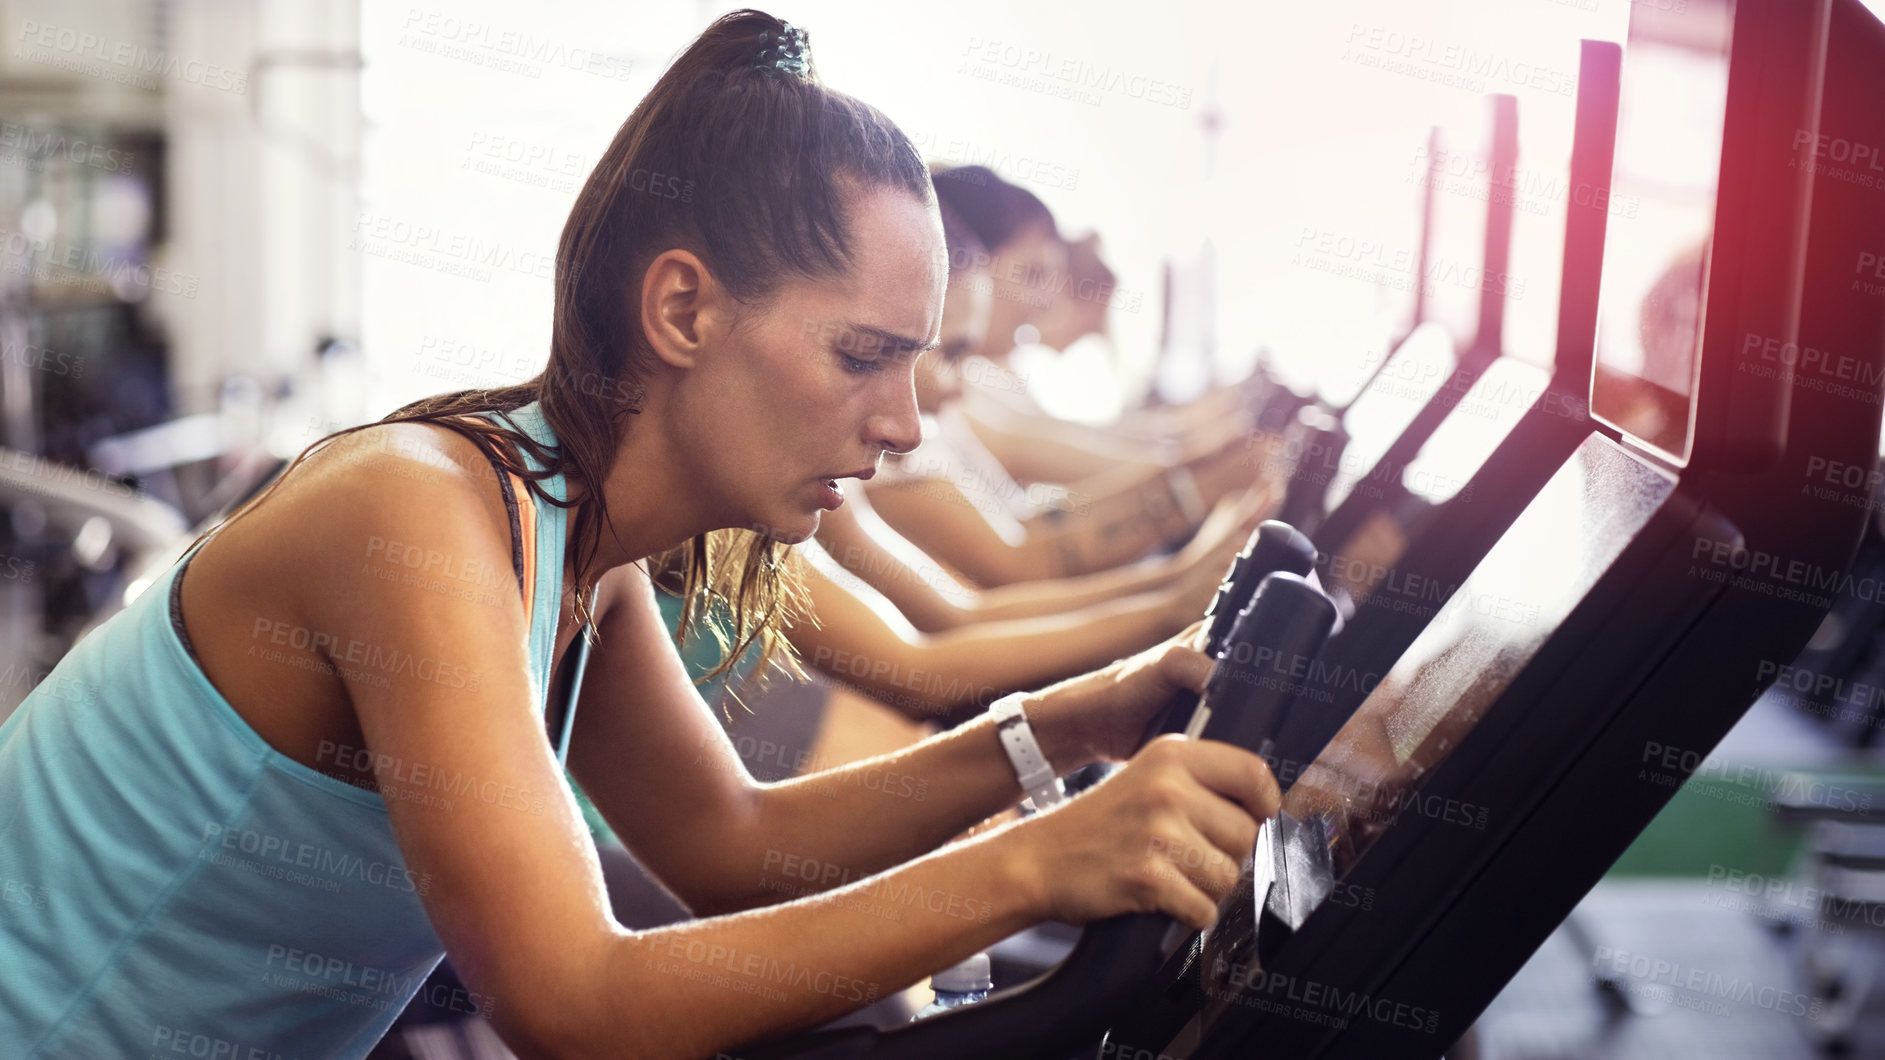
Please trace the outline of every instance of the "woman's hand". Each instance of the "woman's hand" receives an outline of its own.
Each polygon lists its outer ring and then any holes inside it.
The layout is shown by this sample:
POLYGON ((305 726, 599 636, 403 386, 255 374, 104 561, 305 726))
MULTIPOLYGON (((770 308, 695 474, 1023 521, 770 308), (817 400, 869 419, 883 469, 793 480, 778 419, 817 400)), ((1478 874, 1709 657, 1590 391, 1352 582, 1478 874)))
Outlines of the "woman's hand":
POLYGON ((1255 843, 1260 821, 1274 815, 1280 802, 1279 787, 1261 757, 1229 744, 1167 735, 1148 744, 1117 773, 1080 796, 1015 826, 1010 835, 1023 852, 1048 917, 1075 924, 1133 912, 1164 912, 1198 930, 1215 924, 1217 904, 1231 891, 1255 843))
POLYGON ((1171 607, 1179 625, 1186 625, 1200 617, 1210 602, 1231 564, 1268 512, 1269 500, 1267 491, 1251 490, 1220 501, 1194 536, 1173 558, 1177 576, 1171 590, 1171 607))
POLYGON ((1180 691, 1201 692, 1214 663, 1202 650, 1204 634, 1203 621, 1195 621, 1182 632, 1142 652, 1028 695, 1025 712, 1051 765, 1062 775, 1097 759, 1122 761, 1137 751, 1148 725, 1180 691))

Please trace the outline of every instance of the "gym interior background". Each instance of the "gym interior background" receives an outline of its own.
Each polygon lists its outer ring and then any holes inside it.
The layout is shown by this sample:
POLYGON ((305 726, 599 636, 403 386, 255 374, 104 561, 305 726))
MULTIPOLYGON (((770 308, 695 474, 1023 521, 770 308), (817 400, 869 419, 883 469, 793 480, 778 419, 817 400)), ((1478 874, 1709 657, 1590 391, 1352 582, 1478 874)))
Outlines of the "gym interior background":
MULTIPOLYGON (((430 393, 530 379, 546 359, 555 240, 581 182, 622 120, 663 68, 725 5, 574 0, 5 0, 0 12, 0 488, 0 719, 90 626, 116 610, 197 528, 315 439, 430 393)), ((1511 258, 1500 274, 1508 349, 1549 365, 1555 343, 1568 209, 1590 203, 1571 173, 1582 39, 1625 42, 1634 10, 1679 10, 1695 0, 1347 0, 1303 4, 790 0, 771 10, 810 30, 823 79, 882 108, 933 162, 988 166, 1041 197, 1069 235, 1097 233, 1118 281, 1109 294, 1109 332, 1055 352, 1017 335, 1016 377, 1052 413, 1099 424, 1150 398, 1179 402, 1258 367, 1303 394, 1352 395, 1377 373, 1423 270, 1436 318, 1477 313, 1488 199, 1512 203, 1511 258), (1490 170, 1494 94, 1517 100, 1517 163, 1490 170)), ((1861 645, 1840 678, 1788 666, 1719 747, 1645 756, 1644 769, 1688 781, 1477 1022, 1476 1047, 1485 1058, 1885 1055, 1885 828, 1885 772, 1878 767, 1885 660, 1873 628, 1821 630, 1861 645)), ((684 175, 651 175, 649 194, 686 196, 684 175)), ((1636 215, 1621 195, 1606 209, 1613 231, 1636 215)), ((1689 92, 1680 69, 1659 90, 1689 92)))

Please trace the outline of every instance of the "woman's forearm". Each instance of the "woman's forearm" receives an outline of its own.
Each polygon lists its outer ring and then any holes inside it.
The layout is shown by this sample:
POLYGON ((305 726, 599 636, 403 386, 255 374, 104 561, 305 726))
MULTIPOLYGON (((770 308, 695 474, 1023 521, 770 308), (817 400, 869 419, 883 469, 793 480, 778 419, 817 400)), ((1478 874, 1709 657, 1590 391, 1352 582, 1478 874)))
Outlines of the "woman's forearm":
POLYGON ((830 621, 819 627, 794 626, 788 635, 807 663, 914 718, 924 719, 981 707, 1009 691, 1037 688, 1133 653, 1182 628, 1186 621, 1170 595, 1157 593, 1129 597, 1068 613, 1007 622, 980 623, 933 635, 900 636, 856 622, 830 621))
MULTIPOLYGON (((771 904, 844 886, 930 852, 968 828, 1018 803, 1024 795, 991 720, 984 716, 897 752, 763 786, 750 829, 716 838, 736 852, 723 862, 734 875, 726 890, 745 892, 740 908, 771 904)), ((1051 727, 1036 732, 1055 767, 1073 768, 1087 760, 1084 750, 1055 735, 1051 727)))
POLYGON ((1019 419, 1009 421, 980 416, 964 408, 963 417, 979 439, 1013 477, 1022 482, 1074 482, 1124 466, 1144 467, 1155 473, 1159 465, 1146 459, 1145 446, 1104 431, 1068 421, 1019 419))
POLYGON ((871 491, 873 504, 894 529, 922 549, 984 587, 1094 573, 1136 560, 1171 540, 1187 535, 1194 526, 1168 504, 1129 508, 1102 519, 1089 512, 1048 511, 1025 521, 1020 539, 1007 539, 978 509, 976 503, 955 484, 943 479, 904 483, 871 491))
POLYGON ((1005 828, 872 877, 792 904, 617 937, 608 944, 599 994, 607 1000, 582 1028, 557 1044, 551 1055, 693 1059, 800 1028, 811 1028, 898 991, 1042 919, 1046 905, 1040 883, 1010 848, 1017 839, 1005 828))
POLYGON ((1045 519, 1029 520, 1029 545, 1055 564, 1040 576, 1078 576, 1106 570, 1137 561, 1172 542, 1186 538, 1195 530, 1198 523, 1149 492, 1138 505, 1108 505, 1107 509, 1076 513, 1057 520, 1045 519))
POLYGON ((969 602, 968 612, 976 622, 1000 621, 1066 613, 1142 593, 1165 590, 1178 573, 1169 557, 1155 557, 1084 575, 1041 581, 1021 582, 979 590, 969 602))
POLYGON ((801 546, 800 553, 833 580, 858 593, 865 584, 891 602, 916 629, 932 634, 975 623, 1061 614, 1143 592, 1166 589, 1178 572, 1171 559, 1160 558, 1076 577, 981 588, 965 585, 942 565, 899 536, 869 510, 868 500, 862 495, 821 521, 817 545, 801 546))

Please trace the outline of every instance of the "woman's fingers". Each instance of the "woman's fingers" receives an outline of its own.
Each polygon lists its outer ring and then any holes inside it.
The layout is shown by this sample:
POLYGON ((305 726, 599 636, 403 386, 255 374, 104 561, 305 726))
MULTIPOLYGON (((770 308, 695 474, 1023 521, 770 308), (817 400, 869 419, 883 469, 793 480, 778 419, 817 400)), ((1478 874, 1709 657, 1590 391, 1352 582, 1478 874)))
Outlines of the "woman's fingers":
POLYGON ((1216 922, 1218 904, 1233 890, 1241 872, 1241 862, 1234 861, 1193 828, 1167 840, 1158 854, 1169 865, 1166 869, 1166 885, 1158 901, 1159 908, 1198 931, 1211 926, 1216 922))
POLYGON ((1178 736, 1164 736, 1147 745, 1146 752, 1181 755, 1186 768, 1204 787, 1240 806, 1254 818, 1263 819, 1274 816, 1281 802, 1280 788, 1264 761, 1255 754, 1230 744, 1212 740, 1187 740, 1178 736))
POLYGON ((1165 687, 1159 693, 1166 696, 1181 689, 1201 693, 1215 665, 1214 661, 1201 650, 1205 637, 1205 622, 1198 620, 1172 640, 1159 657, 1154 667, 1157 677, 1165 687))

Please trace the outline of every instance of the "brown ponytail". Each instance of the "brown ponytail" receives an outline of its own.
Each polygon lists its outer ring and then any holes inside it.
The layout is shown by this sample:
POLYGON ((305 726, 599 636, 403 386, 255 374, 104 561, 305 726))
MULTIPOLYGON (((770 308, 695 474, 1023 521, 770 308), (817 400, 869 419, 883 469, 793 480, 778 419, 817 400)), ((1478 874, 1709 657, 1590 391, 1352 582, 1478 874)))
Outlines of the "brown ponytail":
MULTIPOLYGON (((762 299, 790 276, 818 279, 841 274, 850 265, 848 201, 856 191, 897 187, 927 203, 933 197, 929 175, 909 138, 874 108, 820 84, 801 32, 756 9, 723 15, 682 52, 625 121, 583 185, 561 235, 555 271, 552 339, 548 365, 537 378, 513 386, 439 394, 399 409, 378 422, 433 422, 459 431, 521 476, 544 502, 570 507, 545 495, 538 482, 562 472, 574 498, 598 498, 624 432, 630 429, 653 360, 639 325, 639 282, 653 258, 673 247, 696 253, 730 295, 747 304, 762 299), (516 429, 461 418, 471 413, 507 412, 537 400, 559 444, 547 451, 516 429), (547 471, 527 471, 497 440, 510 440, 543 462, 547 471)), ((732 529, 701 535, 651 563, 657 579, 678 583, 687 602, 677 640, 719 605, 732 617, 731 645, 714 677, 728 670, 756 640, 768 658, 780 649, 776 625, 798 596, 786 559, 788 547, 749 531, 732 529)), ((607 511, 594 502, 580 508, 571 527, 579 618, 593 621, 594 562, 607 511)), ((326 436, 297 457, 342 434, 374 425, 365 424, 326 436)), ((272 491, 272 485, 231 519, 272 491)))

